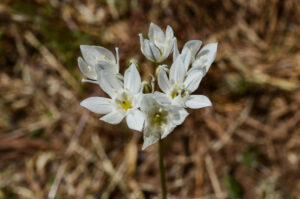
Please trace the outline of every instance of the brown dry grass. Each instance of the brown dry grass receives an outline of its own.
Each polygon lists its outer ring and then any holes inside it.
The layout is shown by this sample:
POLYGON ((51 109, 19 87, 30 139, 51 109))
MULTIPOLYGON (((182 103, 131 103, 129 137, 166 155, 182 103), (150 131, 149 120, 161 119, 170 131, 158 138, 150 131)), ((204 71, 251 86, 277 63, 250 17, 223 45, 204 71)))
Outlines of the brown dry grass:
POLYGON ((300 198, 300 43, 300 4, 298 0, 210 0, 206 1, 154 0, 121 0, 90 0, 86 1, 72 0, 29 0, 25 1, 1 0, 0 5, 0 198, 7 199, 21 198, 36 199, 47 198, 49 193, 59 199, 78 198, 133 198, 158 198, 160 192, 157 162, 157 145, 141 152, 142 139, 139 133, 130 131, 125 124, 114 126, 98 121, 97 116, 79 107, 79 102, 87 96, 105 95, 97 86, 79 83, 81 77, 76 63, 80 44, 100 45, 112 49, 116 46, 120 47, 122 70, 126 68, 131 57, 138 59, 144 72, 151 71, 151 65, 139 51, 138 32, 146 33, 151 20, 164 28, 168 23, 174 28, 180 47, 189 39, 199 39, 204 42, 219 41, 219 47, 216 60, 202 83, 198 93, 206 94, 213 101, 214 107, 193 111, 183 125, 179 127, 168 137, 166 152, 166 170, 170 198, 227 198, 231 197, 251 199, 300 198), (239 184, 244 191, 242 198, 239 184))

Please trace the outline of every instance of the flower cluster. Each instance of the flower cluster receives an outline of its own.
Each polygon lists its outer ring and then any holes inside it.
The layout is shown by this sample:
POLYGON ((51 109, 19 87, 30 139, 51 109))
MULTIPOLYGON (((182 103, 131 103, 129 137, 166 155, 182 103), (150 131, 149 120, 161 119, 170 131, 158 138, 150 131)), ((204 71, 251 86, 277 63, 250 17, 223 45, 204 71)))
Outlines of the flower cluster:
POLYGON ((167 26, 165 33, 156 25, 151 22, 148 34, 148 39, 144 39, 139 33, 141 50, 145 57, 155 63, 156 67, 156 73, 153 82, 142 82, 137 66, 133 63, 125 70, 124 77, 119 72, 119 55, 118 48, 116 48, 116 56, 110 51, 105 48, 97 46, 80 45, 83 58, 78 57, 78 64, 81 71, 88 79, 83 79, 83 82, 87 82, 99 84, 102 89, 107 93, 110 98, 100 97, 91 97, 82 101, 80 105, 91 111, 100 114, 105 114, 99 119, 112 124, 118 124, 125 118, 129 128, 138 131, 143 131, 144 142, 143 149, 164 138, 173 131, 175 127, 183 123, 188 114, 186 108, 196 109, 211 106, 211 102, 205 95, 194 95, 192 94, 198 87, 202 79, 209 69, 216 56, 217 47, 217 43, 209 43, 200 49, 202 42, 198 40, 187 41, 180 53, 177 45, 177 41, 171 27, 167 26), (170 67, 163 63, 169 56, 173 52, 173 62, 170 67), (157 82, 160 91, 155 91, 157 82))

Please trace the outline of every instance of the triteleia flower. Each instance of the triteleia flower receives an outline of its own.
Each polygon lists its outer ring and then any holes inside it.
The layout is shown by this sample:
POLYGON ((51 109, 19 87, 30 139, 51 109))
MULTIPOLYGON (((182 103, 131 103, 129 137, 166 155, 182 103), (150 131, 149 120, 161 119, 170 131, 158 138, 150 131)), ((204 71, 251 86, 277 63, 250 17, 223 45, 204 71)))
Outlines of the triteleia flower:
POLYGON ((189 71, 189 73, 191 73, 196 70, 202 70, 204 74, 205 75, 208 71, 216 56, 217 49, 218 45, 218 43, 210 43, 201 48, 201 49, 195 58, 195 60, 190 64, 192 65, 189 71))
POLYGON ((80 56, 78 59, 78 64, 81 71, 86 77, 90 79, 90 80, 83 79, 82 81, 85 82, 98 83, 98 76, 96 71, 99 69, 109 71, 114 74, 117 75, 119 74, 119 57, 118 48, 115 48, 116 52, 116 59, 112 52, 105 48, 100 46, 81 45, 80 48, 84 59, 83 60, 80 56))
POLYGON ((175 39, 173 31, 171 27, 167 25, 166 32, 166 33, 163 32, 160 27, 159 27, 153 23, 151 23, 150 26, 148 34, 149 41, 148 39, 144 39, 141 33, 139 34, 140 40, 141 50, 144 55, 150 60, 154 62, 159 63, 165 60, 173 50, 175 39))
POLYGON ((186 69, 187 67, 188 73, 196 72, 194 71, 200 70, 203 72, 203 76, 207 73, 216 56, 217 49, 218 45, 217 43, 210 43, 206 45, 199 51, 200 48, 202 43, 200 40, 191 40, 187 42, 186 43, 183 48, 181 53, 180 54, 177 46, 177 42, 174 43, 173 58, 173 62, 180 55, 184 61, 184 65, 186 69), (191 52, 189 56, 187 52, 191 52))
MULTIPOLYGON (((182 56, 178 56, 175 61, 170 68, 169 77, 167 76, 167 72, 161 69, 158 73, 158 84, 160 88, 164 93, 157 91, 154 94, 156 99, 160 104, 165 105, 169 104, 180 107, 197 108, 201 108, 211 106, 211 102, 206 96, 200 95, 189 95, 197 89, 203 76, 203 72, 200 70, 195 70, 193 73, 187 74, 187 69, 182 58, 182 56)), ((191 53, 188 51, 187 56, 191 53)))
POLYGON ((141 110, 145 113, 146 117, 145 122, 143 135, 144 137, 143 150, 149 146, 155 143, 159 140, 164 138, 168 135, 173 131, 175 127, 183 123, 188 114, 188 112, 183 108, 170 106, 164 106, 158 103, 155 98, 153 94, 145 94, 142 101, 141 106, 141 110))
POLYGON ((138 131, 142 130, 145 118, 144 114, 139 109, 141 101, 143 96, 142 91, 141 77, 134 63, 130 66, 125 72, 124 77, 124 83, 118 79, 115 75, 108 71, 102 70, 97 71, 99 77, 100 77, 99 81, 100 87, 112 98, 96 97, 91 97, 86 99, 81 102, 81 106, 86 108, 93 112, 100 114, 107 114, 100 118, 100 120, 107 122, 111 124, 119 124, 125 116, 128 127, 138 131))
POLYGON ((196 54, 200 48, 202 44, 202 41, 198 40, 191 40, 187 42, 186 42, 183 48, 181 53, 180 54, 178 49, 177 42, 177 41, 174 42, 173 59, 174 62, 179 55, 180 55, 184 57, 189 59, 188 65, 189 63, 189 65, 196 60, 195 59, 196 54), (190 56, 188 58, 187 56, 187 52, 190 52, 190 56))

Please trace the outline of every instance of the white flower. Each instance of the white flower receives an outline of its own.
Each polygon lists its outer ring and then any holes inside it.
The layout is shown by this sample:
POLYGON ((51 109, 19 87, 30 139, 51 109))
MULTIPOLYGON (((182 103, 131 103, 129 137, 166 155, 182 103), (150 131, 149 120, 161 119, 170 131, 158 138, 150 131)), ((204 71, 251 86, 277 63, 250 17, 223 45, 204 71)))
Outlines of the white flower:
POLYGON ((192 63, 192 66, 190 70, 189 69, 189 73, 191 73, 195 70, 202 70, 204 74, 205 75, 208 71, 216 56, 217 49, 218 45, 218 43, 210 43, 201 48, 195 59, 192 63))
POLYGON ((90 80, 83 79, 83 82, 86 82, 97 83, 98 78, 97 75, 97 69, 106 70, 111 72, 116 75, 119 73, 119 57, 118 48, 114 49, 116 50, 116 59, 115 57, 112 53, 112 52, 107 49, 100 46, 81 45, 80 48, 84 59, 83 60, 80 56, 78 59, 78 64, 81 71, 86 77, 90 79, 90 80))
MULTIPOLYGON (((179 107, 197 108, 201 108, 211 106, 211 102, 206 96, 200 95, 189 95, 197 89, 203 76, 204 76, 202 70, 195 70, 193 73, 187 74, 187 69, 182 59, 182 56, 178 56, 175 61, 170 68, 169 77, 167 75, 166 71, 162 70, 158 71, 158 84, 160 88, 164 93, 156 91, 154 94, 156 99, 160 104, 165 105, 170 104, 179 107)), ((186 55, 190 57, 190 52, 188 51, 186 55)))
POLYGON ((129 127, 130 128, 138 131, 142 130, 145 118, 143 113, 139 109, 142 98, 142 94, 141 92, 142 88, 141 79, 140 75, 134 63, 125 71, 124 78, 124 83, 118 79, 115 75, 108 71, 98 70, 98 74, 100 78, 99 83, 101 87, 111 98, 97 97, 92 97, 88 98, 81 102, 81 106, 86 108, 93 112, 100 114, 107 114, 100 118, 100 120, 113 124, 119 124, 126 116, 126 121, 129 127))
POLYGON ((144 137, 144 143, 142 148, 143 150, 149 146, 155 143, 159 140, 164 138, 168 135, 173 131, 175 127, 183 123, 188 114, 188 113, 184 108, 174 107, 169 105, 165 106, 160 105, 155 99, 153 94, 145 94, 142 101, 141 106, 141 110, 145 113, 146 117, 144 131, 143 135, 144 137))
POLYGON ((165 60, 173 50, 175 39, 173 31, 171 27, 167 25, 166 32, 166 33, 163 32, 160 27, 159 27, 153 23, 151 23, 150 26, 148 34, 149 41, 148 39, 144 39, 141 33, 139 34, 140 40, 141 50, 144 55, 150 60, 154 62, 159 63, 165 60))
POLYGON ((202 41, 198 40, 191 40, 187 42, 186 42, 183 48, 181 53, 180 54, 178 49, 177 42, 177 41, 174 42, 173 59, 174 62, 179 55, 180 55, 184 57, 189 59, 191 61, 187 64, 194 62, 196 54, 200 48, 202 44, 202 41), (185 57, 187 56, 187 52, 190 52, 190 57, 185 57))
POLYGON ((215 59, 218 45, 218 43, 210 43, 206 45, 199 51, 200 48, 202 44, 203 43, 199 40, 191 40, 187 42, 186 43, 183 48, 181 53, 180 54, 177 46, 177 42, 174 43, 173 57, 173 61, 175 61, 178 56, 181 55, 184 62, 184 64, 188 71, 188 73, 191 73, 195 71, 193 70, 202 70, 203 73, 206 74, 214 60, 215 59), (192 65, 190 68, 188 66, 192 65), (190 52, 190 55, 187 53, 190 52))

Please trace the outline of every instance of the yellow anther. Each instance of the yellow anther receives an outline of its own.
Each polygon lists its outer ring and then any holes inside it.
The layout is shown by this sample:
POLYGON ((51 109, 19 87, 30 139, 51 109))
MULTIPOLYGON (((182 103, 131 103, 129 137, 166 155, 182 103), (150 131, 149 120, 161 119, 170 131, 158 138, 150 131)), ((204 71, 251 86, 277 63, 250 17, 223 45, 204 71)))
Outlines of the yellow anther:
POLYGON ((127 111, 128 109, 132 108, 130 101, 125 99, 126 100, 121 101, 121 107, 127 111))
POLYGON ((173 90, 171 93, 171 95, 172 99, 173 99, 179 95, 179 94, 178 90, 173 90))

